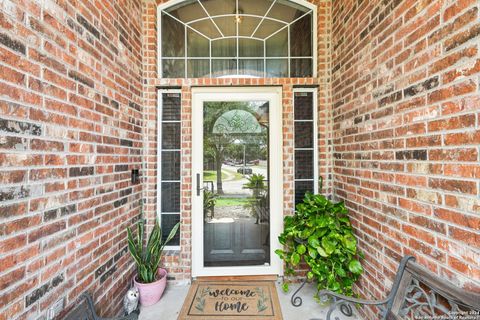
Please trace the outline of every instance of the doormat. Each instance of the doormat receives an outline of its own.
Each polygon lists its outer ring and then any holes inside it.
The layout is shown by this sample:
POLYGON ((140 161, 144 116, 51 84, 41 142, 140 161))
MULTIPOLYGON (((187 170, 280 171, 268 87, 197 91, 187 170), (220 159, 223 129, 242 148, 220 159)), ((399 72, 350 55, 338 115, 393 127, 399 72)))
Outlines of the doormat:
POLYGON ((283 320, 277 293, 274 281, 195 281, 192 284, 179 316, 178 320, 211 320, 215 319, 230 320, 239 320, 243 319, 256 320, 283 320))

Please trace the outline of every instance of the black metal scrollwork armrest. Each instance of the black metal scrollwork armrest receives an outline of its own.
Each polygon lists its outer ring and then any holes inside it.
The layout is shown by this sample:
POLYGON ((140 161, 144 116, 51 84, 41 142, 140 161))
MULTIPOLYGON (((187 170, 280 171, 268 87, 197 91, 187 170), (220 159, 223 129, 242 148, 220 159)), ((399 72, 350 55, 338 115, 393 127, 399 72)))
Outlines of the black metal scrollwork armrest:
POLYGON ((319 298, 324 297, 330 297, 334 300, 330 306, 326 316, 326 320, 331 320, 331 316, 334 310, 338 307, 341 313, 350 318, 353 314, 353 309, 350 303, 367 305, 371 305, 380 306, 381 309, 386 309, 381 305, 386 305, 392 299, 388 298, 381 300, 370 300, 355 298, 347 296, 342 295, 328 290, 322 290, 318 292, 319 298))
POLYGON ((327 290, 322 290, 318 292, 318 297, 327 296, 334 298, 328 312, 326 320, 331 320, 331 315, 336 308, 339 307, 342 314, 349 317, 353 315, 353 309, 351 303, 366 305, 372 305, 377 306, 381 311, 381 319, 385 319, 391 307, 400 285, 407 263, 416 259, 411 256, 404 256, 399 265, 397 272, 391 291, 385 299, 379 300, 370 300, 355 298, 343 295, 327 290))

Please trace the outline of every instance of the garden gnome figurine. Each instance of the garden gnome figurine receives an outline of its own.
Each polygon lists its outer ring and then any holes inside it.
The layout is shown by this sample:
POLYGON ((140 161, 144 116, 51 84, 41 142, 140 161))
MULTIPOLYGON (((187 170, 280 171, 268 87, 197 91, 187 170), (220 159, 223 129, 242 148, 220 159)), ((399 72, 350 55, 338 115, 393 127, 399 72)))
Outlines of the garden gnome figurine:
POLYGON ((124 298, 123 303, 124 311, 125 315, 128 315, 136 310, 138 306, 139 296, 139 292, 137 288, 135 287, 131 287, 127 292, 124 298))

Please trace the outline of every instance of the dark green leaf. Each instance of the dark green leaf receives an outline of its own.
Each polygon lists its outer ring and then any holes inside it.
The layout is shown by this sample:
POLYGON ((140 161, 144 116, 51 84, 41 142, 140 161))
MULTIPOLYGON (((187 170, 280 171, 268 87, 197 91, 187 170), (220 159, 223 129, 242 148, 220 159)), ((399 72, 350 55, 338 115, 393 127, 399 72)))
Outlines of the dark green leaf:
POLYGON ((346 248, 352 252, 353 253, 357 252, 356 251, 356 244, 357 246, 356 239, 350 234, 346 234, 343 238, 343 242, 346 248))
POLYGON ((315 236, 310 236, 308 239, 308 243, 311 247, 316 248, 320 246, 320 242, 319 242, 318 238, 314 237, 315 236))
POLYGON ((300 255, 298 253, 294 252, 291 256, 290 261, 294 266, 298 265, 300 261, 300 255))
POLYGON ((320 256, 324 257, 328 257, 329 255, 323 248, 319 246, 317 249, 317 251, 320 255, 320 256))
POLYGON ((362 273, 363 272, 363 268, 358 260, 354 259, 352 260, 351 260, 348 266, 349 271, 353 273, 358 275, 362 273))
POLYGON ((334 241, 332 241, 332 239, 327 237, 323 237, 325 238, 322 238, 322 246, 327 254, 329 255, 333 253, 335 251, 336 245, 334 241))
POLYGON ((280 258, 281 259, 283 260, 285 255, 284 251, 279 249, 278 249, 276 250, 275 251, 275 252, 280 258))
POLYGON ((306 229, 298 232, 300 233, 298 234, 301 239, 306 239, 312 234, 312 230, 310 229, 306 229))
POLYGON ((342 267, 338 266, 336 268, 335 266, 335 271, 338 275, 338 276, 342 277, 346 277, 347 276, 346 272, 342 267))
POLYGON ((328 225, 328 221, 327 217, 322 215, 323 216, 317 216, 316 219, 316 224, 318 228, 322 228, 327 226, 328 225))
POLYGON ((301 255, 305 253, 306 251, 306 247, 302 244, 298 246, 297 247, 297 253, 301 255))

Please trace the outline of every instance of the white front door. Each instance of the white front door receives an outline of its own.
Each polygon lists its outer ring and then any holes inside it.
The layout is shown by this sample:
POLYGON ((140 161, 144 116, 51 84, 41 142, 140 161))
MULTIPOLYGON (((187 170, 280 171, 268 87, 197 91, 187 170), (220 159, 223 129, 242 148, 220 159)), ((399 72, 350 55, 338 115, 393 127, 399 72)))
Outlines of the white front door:
POLYGON ((192 88, 192 260, 192 276, 245 275, 282 275, 282 262, 273 251, 280 247, 278 236, 282 229, 283 213, 282 144, 282 120, 281 87, 227 88, 192 88))

